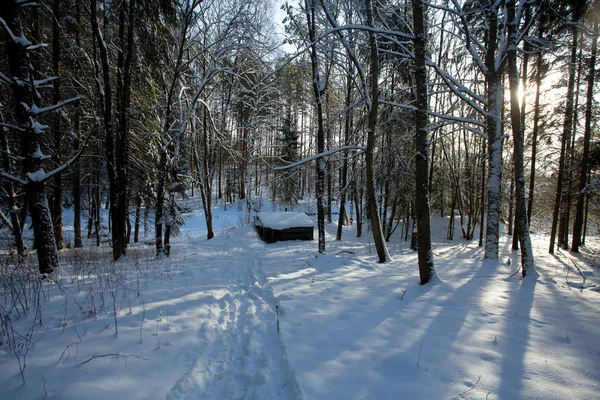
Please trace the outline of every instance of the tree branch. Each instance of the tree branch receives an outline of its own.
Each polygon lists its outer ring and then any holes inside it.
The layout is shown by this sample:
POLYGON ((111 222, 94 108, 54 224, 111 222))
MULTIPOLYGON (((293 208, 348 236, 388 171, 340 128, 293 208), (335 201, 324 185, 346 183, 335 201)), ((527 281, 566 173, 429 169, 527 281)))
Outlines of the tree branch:
POLYGON ((283 170, 289 169, 309 162, 314 160, 328 156, 336 153, 345 151, 349 150, 353 150, 366 151, 366 146, 343 146, 338 148, 325 151, 326 152, 319 153, 305 158, 296 162, 283 166, 273 168, 274 171, 283 170))

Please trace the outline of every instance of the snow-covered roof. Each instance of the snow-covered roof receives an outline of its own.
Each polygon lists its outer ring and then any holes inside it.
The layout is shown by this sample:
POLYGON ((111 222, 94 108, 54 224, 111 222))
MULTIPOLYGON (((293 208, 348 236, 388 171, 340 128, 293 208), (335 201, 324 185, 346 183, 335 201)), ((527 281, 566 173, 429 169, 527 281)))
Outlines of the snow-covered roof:
POLYGON ((257 212, 255 223, 260 226, 266 227, 277 230, 303 227, 314 228, 314 223, 305 213, 299 212, 257 212))

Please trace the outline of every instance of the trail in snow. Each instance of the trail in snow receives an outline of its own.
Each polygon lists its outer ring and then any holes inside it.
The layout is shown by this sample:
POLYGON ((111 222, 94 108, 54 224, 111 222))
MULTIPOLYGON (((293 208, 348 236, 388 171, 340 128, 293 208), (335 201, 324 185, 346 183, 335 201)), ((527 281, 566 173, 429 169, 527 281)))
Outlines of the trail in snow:
POLYGON ((226 289, 215 290, 213 294, 216 306, 211 309, 211 318, 206 319, 198 333, 200 340, 203 344, 198 354, 190 354, 186 363, 186 372, 171 389, 167 399, 196 399, 200 395, 204 399, 220 399, 224 398, 239 399, 294 399, 302 397, 300 388, 290 368, 286 353, 277 330, 276 313, 277 301, 262 269, 260 260, 248 247, 244 248, 228 249, 230 254, 223 266, 227 284, 226 289))

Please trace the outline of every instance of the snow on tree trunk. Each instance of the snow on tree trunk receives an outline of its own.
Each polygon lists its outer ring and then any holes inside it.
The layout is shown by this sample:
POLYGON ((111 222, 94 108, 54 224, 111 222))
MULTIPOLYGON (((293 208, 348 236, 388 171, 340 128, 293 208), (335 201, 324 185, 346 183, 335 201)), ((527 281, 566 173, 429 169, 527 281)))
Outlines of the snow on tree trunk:
POLYGON ((497 65, 498 31, 498 4, 496 4, 487 11, 488 33, 487 46, 485 58, 487 88, 486 92, 487 102, 486 131, 488 138, 488 157, 489 161, 488 178, 488 205, 485 246, 485 259, 499 259, 499 229, 500 207, 501 166, 502 160, 501 114, 502 94, 501 74, 497 65))
POLYGON ((19 2, 15 0, 4 1, 0 11, 0 17, 4 21, 3 26, 6 33, 6 52, 10 69, 11 83, 14 99, 16 119, 21 139, 22 164, 28 178, 24 181, 27 195, 37 249, 39 270, 43 274, 50 273, 59 266, 55 237, 50 213, 42 179, 45 174, 41 165, 45 157, 40 150, 40 140, 45 128, 35 120, 40 112, 38 106, 41 102, 34 78, 34 73, 28 49, 33 44, 24 36, 19 14, 20 10, 19 2))
POLYGON ((500 195, 502 152, 502 140, 500 128, 501 119, 500 114, 502 91, 499 78, 488 80, 488 100, 489 104, 487 120, 488 148, 489 165, 488 176, 488 205, 485 246, 485 258, 490 259, 498 259, 499 253, 499 228, 500 206, 500 195))
POLYGON ((59 267, 58 255, 51 216, 46 196, 44 190, 44 183, 31 182, 27 185, 26 193, 30 201, 29 209, 34 229, 34 237, 38 258, 40 274, 50 273, 59 267))

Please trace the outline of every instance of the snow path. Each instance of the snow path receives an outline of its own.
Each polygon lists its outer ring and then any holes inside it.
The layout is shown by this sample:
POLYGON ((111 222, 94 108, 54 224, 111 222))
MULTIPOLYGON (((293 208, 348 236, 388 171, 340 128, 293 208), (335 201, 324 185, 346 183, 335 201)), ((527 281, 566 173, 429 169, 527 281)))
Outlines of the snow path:
POLYGON ((218 289, 212 293, 216 303, 211 308, 209 317, 205 318, 198 335, 204 347, 196 354, 190 354, 184 362, 187 371, 175 384, 167 395, 167 399, 196 399, 200 395, 205 399, 257 399, 274 398, 293 399, 301 397, 301 392, 291 370, 277 329, 276 308, 278 301, 268 283, 259 258, 247 247, 229 249, 230 256, 223 267, 228 290, 218 289))
MULTIPOLYGON (((553 255, 547 254, 547 235, 532 235, 540 279, 524 281, 517 275, 519 254, 511 250, 511 238, 503 234, 500 263, 482 261, 483 250, 474 242, 446 240, 447 219, 433 218, 434 250, 440 280, 435 285, 419 286, 416 255, 399 236, 388 244, 395 260, 379 265, 368 232, 358 239, 352 226, 344 227, 344 241, 334 241, 336 224, 327 224, 327 254, 318 254, 316 241, 262 243, 251 226, 242 226, 243 209, 215 213, 215 238, 207 240, 201 212, 184 215, 188 221, 175 241, 171 258, 155 259, 152 246, 132 246, 126 258, 118 263, 101 262, 110 258, 110 247, 87 248, 77 257, 63 250, 64 268, 60 286, 48 281, 44 286, 43 325, 36 328, 35 344, 27 354, 26 384, 22 384, 14 354, 0 346, 0 399, 120 400, 189 399, 469 399, 600 399, 600 338, 597 334, 597 317, 600 312, 600 239, 592 238, 579 254, 560 251, 553 255), (277 310, 281 332, 277 333, 277 310)), ((22 332, 31 326, 32 315, 12 321, 22 332)))

